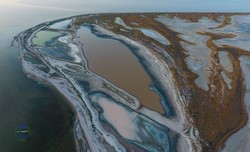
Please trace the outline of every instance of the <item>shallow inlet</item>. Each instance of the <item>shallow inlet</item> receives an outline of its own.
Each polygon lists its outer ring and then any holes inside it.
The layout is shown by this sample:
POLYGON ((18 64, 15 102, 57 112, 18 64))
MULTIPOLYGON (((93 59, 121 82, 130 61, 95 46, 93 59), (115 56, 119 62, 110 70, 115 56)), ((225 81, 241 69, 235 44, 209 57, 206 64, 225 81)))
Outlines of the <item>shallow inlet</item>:
POLYGON ((88 27, 82 27, 78 30, 77 34, 84 45, 83 46, 84 53, 88 61, 88 65, 90 70, 103 77, 133 95, 137 97, 144 106, 148 108, 156 111, 160 113, 164 113, 162 106, 160 102, 160 98, 158 94, 150 89, 150 85, 152 84, 151 78, 140 63, 137 58, 131 51, 127 46, 117 40, 98 37, 94 34, 93 35, 88 27))

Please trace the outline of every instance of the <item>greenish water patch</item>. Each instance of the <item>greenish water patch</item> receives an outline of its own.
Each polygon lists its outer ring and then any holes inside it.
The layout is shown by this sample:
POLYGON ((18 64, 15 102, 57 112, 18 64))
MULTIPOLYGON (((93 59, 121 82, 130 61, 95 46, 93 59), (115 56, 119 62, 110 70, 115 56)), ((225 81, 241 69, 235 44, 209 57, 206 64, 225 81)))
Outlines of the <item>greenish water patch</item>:
POLYGON ((34 44, 36 49, 41 53, 47 56, 63 60, 70 61, 74 62, 74 57, 70 56, 69 53, 71 50, 72 49, 67 42, 67 34, 63 32, 44 31, 41 31, 36 34, 37 37, 32 39, 34 40, 31 42, 34 44))
POLYGON ((32 39, 33 44, 40 46, 46 46, 46 42, 50 41, 52 39, 61 35, 63 34, 59 32, 50 31, 46 30, 42 30, 40 31, 35 35, 36 37, 32 39))

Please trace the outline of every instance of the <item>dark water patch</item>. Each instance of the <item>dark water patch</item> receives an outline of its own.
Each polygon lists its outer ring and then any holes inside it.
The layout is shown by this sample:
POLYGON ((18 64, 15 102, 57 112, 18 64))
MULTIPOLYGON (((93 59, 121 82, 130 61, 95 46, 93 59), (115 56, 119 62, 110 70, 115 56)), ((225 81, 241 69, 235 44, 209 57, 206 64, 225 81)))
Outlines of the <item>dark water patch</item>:
POLYGON ((58 49, 60 48, 38 48, 37 50, 43 54, 45 54, 45 55, 53 58, 57 58, 68 61, 74 61, 74 58, 73 58, 66 53, 68 51, 64 49, 66 48, 64 48, 61 50, 58 49))
POLYGON ((70 128, 72 131, 72 112, 69 107, 65 103, 64 99, 61 98, 60 95, 52 93, 47 93, 48 89, 46 92, 50 97, 36 97, 30 100, 30 104, 33 107, 28 114, 26 119, 31 129, 31 137, 30 141, 33 146, 42 148, 41 151, 57 151, 60 149, 66 152, 66 149, 70 150, 74 150, 74 145, 69 146, 69 141, 74 141, 72 134, 70 132, 70 128), (33 143, 32 138, 39 140, 41 142, 33 143), (68 143, 68 146, 64 145, 68 143))
POLYGON ((167 117, 172 117, 176 115, 176 114, 173 107, 171 103, 168 99, 168 96, 166 92, 167 91, 163 91, 162 88, 156 79, 154 79, 154 76, 150 76, 153 78, 153 83, 151 88, 156 92, 159 94, 161 101, 161 103, 163 107, 164 111, 164 115, 167 117))
POLYGON ((90 84, 86 81, 80 80, 76 82, 80 85, 79 86, 84 90, 84 92, 88 93, 89 92, 91 88, 90 89, 90 84))
MULTIPOLYGON (((42 38, 45 44, 44 46, 36 46, 35 48, 40 52, 45 55, 50 57, 57 58, 68 61, 74 61, 74 58, 69 55, 68 53, 69 53, 71 48, 68 46, 69 45, 58 40, 59 38, 67 35, 68 34, 64 33, 56 32, 60 34, 58 34, 50 38, 51 39, 42 38)), ((36 39, 37 39, 40 37, 38 36, 36 39)), ((36 43, 40 43, 42 42, 38 42, 36 43)), ((33 40, 34 42, 34 39, 33 40)))
POLYGON ((170 141, 169 139, 170 145, 170 151, 173 152, 177 152, 177 145, 178 141, 181 136, 178 134, 170 130, 169 129, 169 134, 168 132, 170 139, 169 137, 170 141))
MULTIPOLYGON (((51 70, 46 66, 36 66, 36 68, 46 73, 47 73, 51 70)), ((51 76, 52 76, 52 75, 51 74, 51 76)))
POLYGON ((0 51, 0 69, 4 69, 0 73, 0 123, 0 152, 34 152, 55 151, 56 147, 58 147, 58 151, 67 152, 75 149, 75 145, 72 132, 73 128, 67 128, 70 123, 71 114, 67 113, 72 111, 70 107, 67 105, 65 100, 60 95, 56 93, 50 88, 41 86, 41 85, 33 80, 27 78, 25 74, 23 73, 20 60, 17 57, 18 53, 14 48, 9 48, 4 51, 0 51), (15 135, 16 127, 22 123, 26 124, 30 129, 30 135, 26 142, 20 142, 15 135), (67 132, 65 136, 60 136, 67 132), (65 148, 59 148, 63 146, 65 148))
POLYGON ((25 53, 24 58, 25 60, 33 64, 43 64, 41 61, 36 58, 31 54, 29 53, 25 53))

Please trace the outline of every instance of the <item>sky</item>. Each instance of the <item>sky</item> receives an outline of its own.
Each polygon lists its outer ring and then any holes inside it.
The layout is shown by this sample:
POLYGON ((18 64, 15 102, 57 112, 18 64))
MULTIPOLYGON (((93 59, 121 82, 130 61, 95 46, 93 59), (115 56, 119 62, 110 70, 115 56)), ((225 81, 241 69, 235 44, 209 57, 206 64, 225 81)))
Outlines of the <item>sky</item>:
POLYGON ((74 11, 79 12, 120 12, 250 12, 250 0, 0 0, 0 5, 4 4, 13 5, 24 5, 32 7, 41 7, 61 9, 74 11))
POLYGON ((12 39, 12 36, 28 28, 43 22, 49 21, 60 18, 76 15, 92 13, 113 12, 250 12, 250 0, 183 0, 0 0, 0 43, 4 43, 3 39, 4 40, 12 39))

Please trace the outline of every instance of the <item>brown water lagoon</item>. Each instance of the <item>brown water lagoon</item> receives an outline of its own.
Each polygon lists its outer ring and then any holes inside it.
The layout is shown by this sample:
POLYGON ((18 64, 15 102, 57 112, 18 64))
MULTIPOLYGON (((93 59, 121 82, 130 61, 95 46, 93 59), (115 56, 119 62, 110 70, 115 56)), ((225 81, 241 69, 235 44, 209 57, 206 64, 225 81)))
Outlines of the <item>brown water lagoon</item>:
POLYGON ((160 112, 158 113, 163 113, 163 109, 160 102, 160 96, 155 92, 150 89, 152 82, 150 77, 138 60, 138 58, 131 52, 130 48, 121 42, 117 40, 98 37, 92 33, 89 28, 85 27, 81 27, 77 33, 80 38, 80 40, 83 44, 83 50, 88 62, 90 70, 103 77, 119 87, 125 90, 131 94, 138 98, 143 105, 148 108, 160 112))

